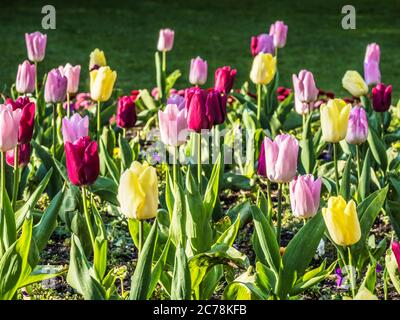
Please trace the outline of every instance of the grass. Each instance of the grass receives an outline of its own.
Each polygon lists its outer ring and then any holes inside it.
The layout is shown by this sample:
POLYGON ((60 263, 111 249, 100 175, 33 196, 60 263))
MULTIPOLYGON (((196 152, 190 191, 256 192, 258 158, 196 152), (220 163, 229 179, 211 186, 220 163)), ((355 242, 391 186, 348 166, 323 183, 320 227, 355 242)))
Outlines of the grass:
POLYGON ((252 60, 249 47, 250 36, 269 31, 269 25, 277 19, 284 20, 289 26, 287 46, 279 53, 279 66, 282 85, 291 86, 291 75, 304 68, 314 71, 318 87, 346 95, 341 86, 341 79, 346 70, 353 69, 361 72, 366 44, 377 41, 381 47, 381 69, 384 83, 393 83, 395 95, 400 85, 400 60, 398 56, 400 45, 400 20, 398 16, 400 4, 397 0, 386 0, 384 5, 378 5, 375 0, 352 1, 357 11, 357 30, 345 30, 341 29, 341 8, 347 1, 321 1, 317 3, 313 0, 292 1, 286 0, 275 1, 267 0, 233 1, 226 0, 166 1, 157 0, 135 1, 102 1, 86 0, 52 1, 57 13, 56 30, 41 30, 41 7, 47 3, 34 0, 30 1, 28 5, 19 0, 0 5, 2 51, 0 62, 0 87, 14 83, 18 64, 26 58, 24 33, 39 30, 48 34, 48 48, 45 61, 39 65, 41 74, 65 62, 83 65, 82 90, 87 90, 88 78, 88 55, 96 46, 105 51, 110 66, 118 72, 118 86, 128 92, 132 89, 155 87, 154 53, 160 27, 169 27, 176 30, 175 45, 168 58, 169 70, 180 69, 183 75, 177 86, 181 88, 187 86, 189 63, 191 58, 199 55, 209 62, 209 76, 208 85, 212 85, 214 68, 225 65, 231 65, 238 69, 237 87, 247 80, 252 60))

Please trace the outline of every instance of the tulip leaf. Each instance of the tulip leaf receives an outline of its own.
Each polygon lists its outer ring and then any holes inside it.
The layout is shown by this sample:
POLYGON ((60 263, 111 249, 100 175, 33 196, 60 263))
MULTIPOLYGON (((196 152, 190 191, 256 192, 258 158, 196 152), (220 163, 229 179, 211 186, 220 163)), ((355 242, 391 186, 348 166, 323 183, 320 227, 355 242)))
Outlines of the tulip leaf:
POLYGON ((165 91, 167 95, 174 86, 176 82, 181 76, 182 74, 180 70, 175 70, 165 78, 165 91))
POLYGON ((170 235, 171 241, 175 244, 176 248, 180 243, 186 243, 186 236, 185 232, 186 224, 186 217, 184 201, 184 195, 181 186, 177 183, 177 189, 174 195, 174 203, 172 217, 170 227, 170 235))
POLYGON ((385 263, 386 269, 393 284, 393 285, 398 293, 400 294, 400 279, 399 275, 397 262, 395 257, 393 253, 391 252, 386 255, 385 259, 385 263))
POLYGON ((269 268, 260 262, 256 262, 256 269, 255 282, 259 288, 260 287, 263 291, 264 292, 270 292, 274 290, 276 286, 276 283, 278 280, 274 272, 269 268))
POLYGON ((217 244, 223 243, 229 246, 231 246, 233 245, 235 240, 240 226, 240 220, 241 222, 240 215, 239 215, 236 220, 234 224, 233 224, 227 229, 222 233, 213 246, 215 246, 217 244))
POLYGON ((95 183, 93 184, 89 187, 89 191, 98 196, 104 201, 108 202, 113 205, 115 206, 119 206, 119 202, 117 198, 118 190, 118 185, 114 180, 107 177, 99 176, 95 183))
POLYGON ((384 172, 386 171, 388 165, 388 161, 386 152, 386 148, 383 142, 378 136, 374 129, 371 127, 368 131, 368 143, 370 147, 370 149, 375 160, 379 165, 384 172))
POLYGON ((249 275, 249 270, 241 275, 228 285, 225 289, 223 293, 222 299, 225 300, 266 300, 269 296, 258 287, 255 282, 255 276, 250 274, 249 275))
POLYGON ((156 287, 158 282, 160 279, 161 275, 164 271, 164 266, 165 266, 168 254, 171 245, 171 241, 172 240, 168 239, 165 245, 161 255, 159 259, 152 270, 152 273, 151 280, 147 296, 147 299, 150 299, 156 287))
POLYGON ((133 153, 131 148, 127 140, 120 134, 119 137, 119 141, 120 153, 122 164, 122 171, 124 171, 129 168, 131 164, 133 161, 133 153))
MULTIPOLYGON (((134 243, 137 249, 138 247, 139 249, 139 220, 133 218, 129 218, 127 219, 128 223, 128 226, 129 232, 134 243)), ((149 223, 145 221, 143 221, 143 235, 144 239, 146 239, 149 233, 151 228, 149 223)))
POLYGON ((358 185, 358 190, 361 200, 364 200, 369 193, 370 187, 370 182, 371 178, 370 174, 371 170, 371 153, 369 149, 368 150, 364 160, 361 174, 360 181, 358 185))
POLYGON ((208 182, 204 197, 203 204, 204 211, 203 212, 206 216, 205 220, 210 218, 213 211, 213 209, 217 200, 219 189, 219 185, 221 165, 221 154, 220 152, 213 167, 213 168, 209 182, 208 182))
POLYGON ((351 166, 352 162, 351 159, 352 159, 351 155, 348 155, 348 156, 344 170, 341 181, 340 189, 340 193, 342 197, 346 200, 346 202, 350 199, 351 195, 350 192, 351 182, 350 184, 351 166))
POLYGON ((9 199, 8 194, 5 187, 3 191, 4 203, 4 207, 0 209, 0 227, 0 258, 4 252, 16 241, 16 237, 17 231, 15 218, 13 209, 9 199))
POLYGON ((171 293, 171 300, 190 300, 191 294, 191 278, 189 268, 187 263, 187 259, 184 248, 181 245, 181 243, 179 243, 176 249, 175 255, 174 272, 173 270, 171 293))
POLYGON ((390 219, 391 224, 398 238, 400 238, 400 202, 398 201, 392 201, 388 199, 386 201, 386 211, 390 219))
POLYGON ((100 139, 100 158, 101 162, 105 163, 106 166, 112 178, 117 185, 119 182, 120 175, 117 167, 113 160, 108 153, 105 145, 102 139, 100 139))

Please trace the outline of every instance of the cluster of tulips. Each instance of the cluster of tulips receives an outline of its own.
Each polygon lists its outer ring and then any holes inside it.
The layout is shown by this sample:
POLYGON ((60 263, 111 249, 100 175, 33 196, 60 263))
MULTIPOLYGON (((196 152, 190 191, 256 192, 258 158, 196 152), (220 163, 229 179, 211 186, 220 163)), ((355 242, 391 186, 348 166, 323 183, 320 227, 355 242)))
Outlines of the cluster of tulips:
POLYGON ((400 245, 394 238, 400 236, 400 206, 399 107, 392 106, 392 86, 381 82, 379 45, 368 44, 364 62, 364 78, 356 71, 346 71, 341 84, 352 96, 342 99, 318 88, 312 72, 304 69, 292 77, 293 90, 279 86, 278 54, 286 45, 288 27, 280 20, 271 25, 269 32, 252 37, 250 47, 253 60, 249 81, 239 89, 233 89, 237 70, 229 66, 216 68, 213 88, 204 88, 208 75, 208 62, 199 57, 192 59, 188 78, 192 87, 179 90, 174 87, 181 74, 179 70, 168 73, 167 55, 173 48, 175 32, 169 29, 160 30, 155 58, 156 86, 153 90, 134 90, 127 96, 115 87, 117 73, 108 66, 104 52, 95 48, 89 60, 90 84, 89 92, 79 92, 81 66, 68 63, 48 72, 40 84, 38 65, 45 57, 47 36, 38 32, 25 35, 28 59, 19 65, 15 84, 2 95, 3 103, 0 107, 1 192, 0 219, 0 299, 14 299, 19 297, 22 288, 29 297, 33 283, 66 274, 67 283, 85 299, 150 299, 155 290, 162 290, 172 299, 210 299, 224 282, 222 299, 298 299, 309 289, 317 286, 335 271, 345 299, 378 299, 377 280, 384 281, 384 299, 392 287, 400 293, 400 245), (108 266, 107 257, 111 245, 103 219, 106 213, 128 229, 137 250, 137 262, 133 272, 129 293, 123 287, 128 268, 108 266), (69 267, 55 266, 50 274, 40 263, 40 257, 59 221, 72 233, 69 267), (369 233, 377 218, 385 215, 394 229, 379 242, 369 233), (237 234, 250 231, 251 250, 255 252, 255 263, 236 247, 237 234), (337 259, 327 266, 323 254, 326 238, 336 247, 337 259), (161 146, 150 148, 146 138, 155 130, 170 160, 160 157, 161 146), (240 190, 246 197, 226 209, 223 198, 231 191, 240 190), (233 162, 227 163, 224 156, 229 148, 233 149, 233 162), (246 145, 234 148, 237 137, 246 139, 246 145), (384 260, 383 276, 377 271, 384 260), (217 137, 209 144, 208 136, 217 137))

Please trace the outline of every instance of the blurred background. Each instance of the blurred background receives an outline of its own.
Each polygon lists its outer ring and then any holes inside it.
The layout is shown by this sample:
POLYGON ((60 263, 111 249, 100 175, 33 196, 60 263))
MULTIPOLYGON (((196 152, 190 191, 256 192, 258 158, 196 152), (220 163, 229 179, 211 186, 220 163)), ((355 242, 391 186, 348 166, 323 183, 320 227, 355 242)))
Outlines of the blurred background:
MULTIPOLYGON (((319 88, 348 96, 341 87, 341 78, 347 69, 358 70, 362 75, 365 50, 368 43, 377 42, 381 48, 381 62, 382 82, 393 84, 395 97, 399 98, 398 89, 400 85, 400 0, 377 1, 373 0, 351 1, 357 11, 356 30, 343 30, 341 26, 341 8, 350 1, 280 0, 253 0, 243 1, 221 0, 175 0, 107 1, 103 0, 23 1, 19 0, 7 1, 2 0, 0 6, 0 37, 2 45, 0 60, 0 88, 8 87, 14 82, 18 65, 27 57, 24 39, 25 32, 41 31, 48 35, 46 58, 38 67, 41 75, 52 68, 68 62, 82 65, 82 80, 87 79, 89 54, 96 47, 105 51, 108 64, 118 72, 117 85, 127 93, 132 89, 151 88, 155 86, 154 54, 157 42, 159 29, 167 27, 175 30, 175 41, 173 50, 168 54, 168 70, 181 69, 182 77, 177 84, 178 89, 187 86, 190 59, 199 55, 208 61, 209 69, 208 85, 212 85, 214 70, 222 65, 230 65, 238 69, 238 74, 235 87, 239 87, 248 77, 252 61, 250 50, 250 39, 252 35, 269 32, 270 24, 277 20, 283 20, 289 27, 287 44, 279 53, 280 85, 291 86, 291 75, 304 68, 313 72, 319 88), (56 7, 56 30, 42 30, 41 23, 43 17, 41 7, 50 3, 56 7)), ((82 90, 87 90, 88 80, 81 82, 82 90)))

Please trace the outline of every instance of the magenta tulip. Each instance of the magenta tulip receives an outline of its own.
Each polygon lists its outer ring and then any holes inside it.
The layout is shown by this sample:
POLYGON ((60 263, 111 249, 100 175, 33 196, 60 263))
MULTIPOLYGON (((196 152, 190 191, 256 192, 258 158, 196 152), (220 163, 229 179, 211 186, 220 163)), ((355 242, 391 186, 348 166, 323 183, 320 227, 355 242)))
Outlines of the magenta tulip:
POLYGON ((377 85, 372 89, 372 97, 373 109, 378 112, 383 112, 388 111, 391 105, 392 85, 386 86, 385 84, 381 83, 377 85))
POLYGON ((288 29, 288 27, 289 26, 285 25, 283 21, 276 21, 275 23, 270 26, 270 29, 269 34, 274 37, 273 38, 273 43, 275 47, 279 48, 283 48, 286 44, 287 35, 288 29))
POLYGON ((178 106, 174 104, 168 104, 165 111, 158 111, 161 140, 166 145, 175 147, 180 145, 186 142, 188 125, 186 115, 187 113, 185 109, 179 110, 178 106))
POLYGON ((207 79, 207 72, 208 66, 206 61, 199 57, 196 58, 191 60, 190 72, 189 77, 189 82, 194 85, 202 85, 206 83, 207 79))
POLYGON ((376 84, 380 83, 381 81, 381 75, 379 66, 380 60, 380 49, 379 45, 375 43, 372 43, 367 46, 364 62, 364 78, 367 85, 376 84))
POLYGON ((261 34, 257 36, 253 36, 251 39, 251 52, 253 57, 257 56, 260 53, 269 53, 273 55, 275 54, 275 48, 273 42, 273 36, 266 34, 261 34))
MULTIPOLYGON (((19 168, 22 168, 26 166, 29 162, 30 161, 31 149, 30 143, 26 143, 28 144, 19 144, 18 147, 18 164, 19 168)), ((6 162, 9 166, 14 167, 14 160, 15 162, 14 155, 14 149, 13 149, 6 152, 6 162)))
POLYGON ((22 110, 18 108, 19 109, 13 110, 13 106, 9 104, 5 105, 0 105, 0 151, 5 152, 13 149, 17 146, 18 142, 19 127, 20 121, 22 114, 22 110))
POLYGON ((233 86, 233 85, 237 71, 236 69, 231 69, 231 67, 229 66, 225 66, 217 69, 215 73, 214 89, 222 92, 226 94, 230 92, 233 86))
POLYGON ((45 92, 44 94, 46 103, 55 103, 64 102, 66 95, 67 91, 68 81, 67 77, 63 76, 60 71, 60 70, 56 68, 51 70, 48 74, 45 86, 45 92))
POLYGON ((65 144, 67 142, 73 143, 82 137, 88 136, 89 132, 89 120, 88 115, 82 118, 77 112, 69 119, 65 116, 62 121, 62 133, 65 144))
POLYGON ((40 62, 44 59, 45 55, 46 46, 47 40, 47 35, 43 34, 39 32, 35 32, 30 34, 26 33, 25 36, 26 48, 27 46, 28 59, 33 62, 40 62))
POLYGON ((65 143, 66 165, 69 178, 71 183, 77 186, 87 186, 93 184, 96 180, 99 174, 100 164, 98 150, 98 146, 96 141, 91 141, 89 137, 82 137, 73 143, 67 142, 65 143))
POLYGON ((350 113, 346 138, 346 141, 351 144, 360 144, 364 143, 367 139, 368 135, 368 122, 365 110, 363 107, 357 106, 350 111, 350 113))
POLYGON ((61 66, 59 68, 61 75, 66 77, 67 79, 67 92, 70 94, 74 94, 78 92, 79 87, 80 75, 81 67, 80 65, 72 66, 72 65, 68 63, 64 66, 65 67, 61 66))
POLYGON ((124 128, 131 128, 135 126, 137 119, 136 110, 136 106, 134 100, 131 96, 124 96, 120 98, 119 98, 117 107, 116 122, 119 127, 124 128))
POLYGON ((33 135, 34 126, 35 110, 36 108, 35 103, 30 101, 28 97, 20 97, 14 102, 11 98, 6 99, 6 103, 11 105, 14 110, 21 109, 21 117, 19 125, 18 143, 23 144, 30 143, 33 135))
POLYGON ((170 29, 166 28, 168 29, 162 29, 160 30, 159 35, 157 47, 158 51, 169 51, 172 49, 174 41, 174 31, 170 29))
POLYGON ((34 64, 30 64, 28 60, 26 60, 21 64, 19 64, 18 69, 16 80, 16 89, 18 93, 23 94, 32 93, 35 89, 35 80, 36 68, 34 64))
POLYGON ((394 255, 397 262, 399 273, 400 271, 400 243, 395 241, 392 244, 392 251, 394 255))
POLYGON ((321 179, 319 178, 315 179, 310 173, 309 175, 305 175, 296 177, 291 181, 289 185, 290 193, 290 200, 291 204, 292 212, 296 217, 305 218, 313 217, 317 213, 319 206, 320 202, 321 190, 321 179))

